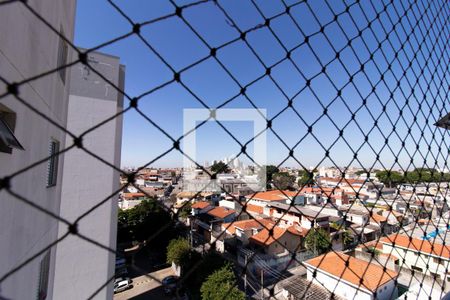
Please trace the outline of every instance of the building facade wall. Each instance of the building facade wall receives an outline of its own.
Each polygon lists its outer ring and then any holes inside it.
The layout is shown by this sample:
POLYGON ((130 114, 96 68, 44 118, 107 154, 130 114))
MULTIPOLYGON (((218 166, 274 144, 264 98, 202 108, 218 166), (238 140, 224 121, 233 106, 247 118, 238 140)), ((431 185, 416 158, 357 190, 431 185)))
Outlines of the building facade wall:
MULTIPOLYGON (((64 161, 65 167, 62 192, 61 215, 73 222, 81 215, 89 210, 103 200, 108 199, 79 222, 78 227, 79 232, 89 238, 111 249, 116 249, 117 219, 119 179, 119 173, 110 166, 98 160, 81 149, 75 148, 65 154, 64 161)), ((56 278, 53 299, 87 299, 114 275, 115 254, 85 241, 76 236, 70 236, 57 245, 56 264, 56 278)), ((123 96, 115 90, 94 73, 87 70, 83 65, 77 64, 72 69, 72 73, 67 126, 70 131, 78 135, 102 122, 122 110, 122 102, 123 96)), ((112 165, 120 168, 120 158, 122 117, 117 117, 92 131, 83 137, 83 147, 87 149, 112 165)), ((119 63, 119 58, 98 53, 91 53, 88 57, 90 64, 113 83, 123 88, 123 77, 124 69, 119 63)), ((97 298, 104 299, 112 299, 113 293, 113 281, 97 294, 97 298)), ((59 235, 65 234, 67 228, 59 227, 59 235)), ((66 146, 70 146, 73 142, 67 139, 66 146)))
MULTIPOLYGON (((20 1, 1 6, 0 15, 0 75, 9 82, 19 82, 57 67, 60 38, 30 12, 20 1)), ((58 221, 20 201, 4 191, 0 191, 2 206, 0 213, 0 263, 0 271, 2 275, 49 245, 57 239, 57 231, 58 221)), ((0 99, 0 110, 6 109, 16 113, 14 133, 25 150, 13 150, 11 154, 0 152, 0 178, 11 174, 49 156, 49 145, 51 138, 59 141, 62 149, 65 142, 65 133, 11 96, 0 99)), ((70 72, 66 72, 65 84, 57 71, 19 86, 19 95, 24 101, 64 128, 66 124, 68 97, 68 82, 70 78, 70 72)), ((11 182, 11 190, 34 204, 59 215, 63 162, 60 158, 55 186, 47 187, 47 162, 45 161, 13 178, 11 182)), ((0 296, 10 299, 36 299, 38 292, 40 265, 45 255, 49 255, 49 266, 47 292, 53 289, 53 276, 56 251, 52 248, 35 259, 4 281, 0 287, 0 296)), ((36 12, 44 18, 58 31, 62 30, 68 41, 73 39, 75 7, 75 0, 36 0, 27 2, 36 12)), ((0 90, 5 91, 7 86, 0 81, 0 90)), ((67 63, 72 59, 69 52, 67 63)))
POLYGON ((325 273, 318 269, 314 279, 313 274, 314 269, 310 267, 307 267, 307 277, 308 281, 312 281, 313 283, 317 284, 326 288, 331 292, 333 292, 337 295, 342 297, 346 299, 353 299, 370 300, 374 299, 373 294, 367 291, 360 289, 358 290, 357 288, 335 278, 325 273))
POLYGON ((402 267, 415 270, 415 271, 426 275, 433 276, 433 273, 439 275, 441 280, 446 280, 446 270, 450 267, 449 263, 449 259, 442 258, 441 263, 436 262, 433 257, 426 253, 418 253, 414 251, 408 250, 398 247, 393 248, 391 245, 383 245, 383 253, 390 253, 397 257, 403 258, 399 260, 399 267, 402 267), (413 267, 422 268, 422 272, 421 272, 413 267), (405 263, 403 263, 403 259, 405 259, 405 263))

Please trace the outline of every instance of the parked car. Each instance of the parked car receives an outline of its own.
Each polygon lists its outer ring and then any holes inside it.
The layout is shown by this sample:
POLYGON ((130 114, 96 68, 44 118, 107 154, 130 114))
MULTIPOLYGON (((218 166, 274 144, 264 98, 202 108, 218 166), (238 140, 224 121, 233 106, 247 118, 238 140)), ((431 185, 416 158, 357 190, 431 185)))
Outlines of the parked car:
POLYGON ((162 285, 164 288, 165 295, 166 294, 172 294, 175 290, 177 286, 179 277, 171 275, 166 277, 162 280, 162 285))
POLYGON ((129 284, 129 279, 126 279, 121 281, 115 282, 114 287, 114 293, 118 293, 129 289, 133 287, 133 286, 130 282, 129 284))
POLYGON ((132 279, 131 279, 128 277, 117 277, 119 278, 115 278, 114 283, 114 284, 118 283, 122 281, 126 281, 130 284, 132 283, 132 279))

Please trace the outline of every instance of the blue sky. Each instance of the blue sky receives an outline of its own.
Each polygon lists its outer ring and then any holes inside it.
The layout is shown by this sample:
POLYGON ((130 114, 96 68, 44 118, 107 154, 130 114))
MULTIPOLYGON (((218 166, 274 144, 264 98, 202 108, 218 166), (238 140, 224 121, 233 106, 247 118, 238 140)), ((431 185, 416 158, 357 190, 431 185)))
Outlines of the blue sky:
MULTIPOLYGON (((399 2, 383 11, 382 2, 372 5, 367 0, 356 6, 352 1, 345 1, 351 8, 346 14, 344 1, 333 1, 329 8, 322 0, 312 1, 309 8, 304 2, 292 8, 291 13, 301 31, 296 26, 293 20, 286 14, 271 21, 270 28, 279 40, 264 26, 249 33, 247 39, 255 54, 244 41, 239 40, 217 50, 217 60, 211 57, 181 73, 182 82, 200 99, 210 107, 214 107, 239 94, 240 86, 245 86, 265 73, 265 69, 286 57, 286 52, 303 42, 305 37, 317 32, 324 25, 324 32, 312 36, 307 43, 292 51, 291 60, 285 60, 271 69, 271 79, 267 75, 246 88, 246 95, 257 107, 266 109, 268 118, 272 118, 285 108, 290 98, 297 113, 288 108, 273 121, 273 129, 279 137, 268 131, 268 163, 279 164, 288 156, 289 151, 279 138, 291 147, 302 141, 295 149, 295 156, 304 166, 333 165, 329 159, 322 161, 325 153, 318 141, 307 132, 307 125, 313 124, 313 133, 325 148, 332 146, 329 154, 336 164, 360 166, 358 162, 352 162, 353 154, 348 145, 358 151, 358 157, 365 167, 373 166, 378 152, 384 165, 391 168, 395 156, 385 145, 385 136, 389 135, 395 123, 397 135, 391 135, 387 143, 395 154, 399 153, 399 164, 406 169, 411 161, 407 152, 414 157, 416 166, 422 166, 433 133, 438 140, 432 144, 431 152, 436 156, 438 145, 442 140, 442 132, 435 132, 433 124, 443 106, 442 91, 433 86, 429 90, 425 81, 421 80, 410 97, 412 86, 430 54, 425 49, 420 52, 396 90, 396 85, 416 50, 417 41, 426 30, 427 22, 419 26, 407 42, 405 33, 411 30, 410 21, 423 7, 419 5, 411 11, 386 41, 385 37, 406 7, 399 2), (427 108, 423 114, 417 113, 418 105, 426 93, 429 98, 438 99, 437 104, 431 107, 431 117, 427 108), (327 109, 327 116, 314 123, 324 110, 318 99, 326 106, 337 96, 337 89, 341 89, 341 95, 327 109), (371 131, 374 124, 370 113, 377 119, 386 103, 386 113, 378 121, 378 128, 371 131), (347 142, 340 140, 333 144, 340 134, 333 124, 341 128, 350 121, 343 134, 347 142), (387 73, 388 65, 403 43, 405 46, 387 73), (405 109, 401 118, 398 111, 405 103, 406 95, 411 109, 405 109), (374 19, 379 11, 382 23, 375 20, 369 30, 367 18, 374 19), (373 60, 364 65, 364 72, 360 72, 360 61, 368 61, 372 52, 373 60), (384 73, 384 82, 377 84, 374 94, 371 87, 380 80, 380 71, 384 73), (223 69, 218 61, 223 64, 238 82, 234 81, 223 69), (368 135, 371 147, 364 145, 364 135, 368 135), (352 85, 344 68, 354 75, 352 85), (306 79, 313 78, 310 87, 305 87, 306 79), (315 75, 322 72, 322 65, 327 65, 326 74, 315 75), (340 52, 341 63, 336 58, 335 50, 340 52), (425 132, 423 140, 418 138, 423 128, 425 132), (365 99, 368 106, 358 110, 365 99), (406 135, 409 127, 414 138, 406 135), (352 112, 356 112, 355 121, 351 121, 352 112), (349 38, 354 40, 349 48, 347 42, 349 38), (334 14, 342 14, 334 21, 334 14), (417 143, 421 153, 415 152, 417 143), (377 46, 381 40, 382 52, 377 46), (358 30, 362 30, 362 36, 358 37, 358 30)), ((254 1, 259 11, 251 1, 229 1, 218 1, 231 19, 227 18, 212 1, 183 10, 183 16, 211 47, 218 47, 239 37, 239 32, 232 25, 233 21, 242 32, 265 22, 261 12, 267 19, 286 10, 282 1, 254 1)), ((177 71, 207 56, 210 50, 178 17, 174 16, 142 27, 141 32, 146 41, 177 71)), ((132 96, 137 96, 172 79, 174 74, 136 35, 100 49, 100 51, 119 56, 126 67, 126 92, 132 96)), ((131 25, 105 0, 79 0, 76 21, 75 42, 79 47, 90 48, 131 31, 131 25)), ((183 109, 203 107, 180 83, 172 83, 140 100, 139 108, 176 140, 183 132, 183 109)), ((123 130, 122 166, 140 166, 171 148, 172 142, 137 113, 130 110, 125 116, 123 130)), ((197 158, 200 163, 234 155, 241 149, 216 123, 208 122, 197 133, 197 158)), ((144 22, 174 12, 175 8, 168 0, 122 0, 114 2, 135 22, 144 22)), ((251 122, 224 122, 225 126, 243 143, 251 138, 253 128, 251 122)), ((179 152, 173 151, 152 165, 156 167, 181 167, 182 157, 179 152)), ((223 108, 251 108, 249 101, 240 94, 223 108)), ((426 79, 430 77, 435 68, 431 64, 422 76, 426 79)), ((298 162, 291 158, 283 163, 288 166, 298 166, 298 162)), ((438 8, 432 7, 429 12, 432 17, 438 13, 438 8)), ((429 155, 428 165, 433 166, 436 159, 429 155)), ((177 1, 179 6, 193 1, 177 1)), ((439 50, 432 57, 438 62, 439 50)), ((442 76, 442 67, 435 76, 442 76)))

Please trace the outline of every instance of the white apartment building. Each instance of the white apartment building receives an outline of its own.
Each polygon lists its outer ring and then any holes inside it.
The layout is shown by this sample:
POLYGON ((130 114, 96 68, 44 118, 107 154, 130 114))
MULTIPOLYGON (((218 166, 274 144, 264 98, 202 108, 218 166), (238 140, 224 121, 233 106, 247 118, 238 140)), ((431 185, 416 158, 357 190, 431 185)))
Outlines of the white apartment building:
MULTIPOLYGON (((81 234, 111 249, 116 249, 118 194, 111 195, 119 190, 119 172, 81 149, 75 148, 65 154, 64 161, 60 215, 73 222, 81 215, 105 199, 109 199, 79 222, 78 229, 81 234)), ((54 299, 87 299, 113 276, 115 271, 115 255, 76 236, 69 236, 56 246, 56 259, 54 299)), ((78 64, 71 68, 70 92, 67 122, 67 129, 77 136, 123 110, 123 95, 84 65, 78 64)), ((83 138, 83 146, 117 168, 120 166, 122 128, 122 117, 119 116, 92 131, 83 138)), ((88 61, 93 68, 104 76, 113 84, 123 90, 125 70, 118 57, 91 51, 88 56, 88 61)), ((113 295, 113 281, 98 293, 97 297, 103 299, 111 299, 113 295)), ((59 227, 59 236, 66 232, 66 227, 59 227)), ((66 147, 71 145, 73 141, 67 140, 66 147)))
MULTIPOLYGON (((10 95, 0 100, 0 178, 11 175, 41 160, 41 163, 13 177, 10 182, 10 191, 31 202, 27 204, 5 190, 0 190, 2 205, 0 212, 0 278, 37 253, 41 254, 10 275, 0 283, 0 299, 87 299, 114 274, 114 255, 71 235, 61 242, 45 250, 69 229, 67 225, 34 208, 30 204, 35 205, 72 222, 83 213, 119 188, 119 176, 115 171, 75 148, 58 156, 58 152, 74 142, 60 129, 10 95)), ((80 64, 67 69, 62 69, 18 86, 18 94, 22 100, 61 127, 78 134, 111 116, 121 109, 122 96, 96 78, 80 64)), ((57 35, 19 2, 2 5, 0 11, 0 27, 8 30, 0 30, 0 76, 10 83, 19 82, 72 62, 77 54, 66 41, 57 35)), ((117 199, 113 197, 93 213, 80 221, 78 228, 80 233, 111 248, 115 248, 116 236, 117 199)), ((83 146, 115 165, 119 167, 121 140, 121 118, 117 118, 83 137, 83 146)), ((73 38, 76 1, 41 0, 27 2, 33 9, 71 42, 73 38)), ((106 75, 112 82, 123 86, 123 70, 114 57, 93 53, 89 57, 90 65, 103 64, 98 70, 106 75)), ((112 284, 100 292, 97 297, 111 299, 113 291, 112 284)), ((6 90, 6 85, 0 82, 0 89, 6 90)))
MULTIPOLYGON (((9 4, 0 5, 0 76, 10 83, 19 82, 64 65, 72 60, 72 53, 68 51, 70 46, 27 9, 20 0, 9 4)), ((11 138, 7 144, 0 137, 0 178, 8 176, 37 162, 64 148, 66 141, 65 133, 18 101, 15 97, 10 95, 0 100, 0 136, 13 135, 23 148, 23 151, 11 138), (5 131, 5 123, 9 130, 5 131)), ((68 228, 56 220, 19 200, 4 190, 0 190, 1 207, 0 212, 0 277, 21 264, 56 240, 58 235, 58 226, 68 228)), ((58 216, 60 208, 63 168, 64 162, 62 157, 55 157, 11 178, 11 191, 58 216)), ((0 298, 13 299, 50 299, 54 284, 55 248, 50 248, 0 283, 0 298)), ((61 126, 66 127, 70 73, 67 69, 61 70, 18 86, 18 94, 21 99, 61 126)), ((70 41, 73 37, 76 1, 33 0, 27 2, 32 8, 70 41)), ((7 89, 5 84, 0 81, 0 93, 4 93, 7 89)))

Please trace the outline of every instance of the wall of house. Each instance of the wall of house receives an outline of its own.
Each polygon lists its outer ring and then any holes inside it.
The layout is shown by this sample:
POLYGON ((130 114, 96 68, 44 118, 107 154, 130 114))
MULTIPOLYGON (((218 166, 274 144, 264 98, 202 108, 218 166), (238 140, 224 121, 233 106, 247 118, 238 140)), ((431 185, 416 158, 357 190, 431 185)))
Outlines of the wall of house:
POLYGON ((300 224, 300 218, 297 216, 290 213, 286 213, 283 211, 277 212, 276 208, 271 208, 270 213, 271 211, 271 217, 284 220, 287 224, 291 225, 296 224, 294 223, 300 224))
MULTIPOLYGON (((119 173, 108 165, 89 155, 81 149, 75 148, 65 154, 64 160, 65 168, 63 179, 61 215, 72 222, 89 209, 105 199, 110 198, 79 222, 78 228, 80 233, 97 242, 111 249, 116 249, 118 197, 117 193, 110 197, 119 187, 119 173)), ((76 236, 70 236, 57 245, 55 280, 54 299, 86 299, 114 275, 115 267, 115 255, 76 236)), ((83 65, 77 64, 72 68, 67 127, 72 133, 79 134, 121 111, 123 104, 123 96, 93 72, 86 70, 83 65)), ((114 166, 120 167, 122 117, 117 117, 83 137, 83 146, 114 166)), ((123 89, 124 85, 124 67, 120 65, 119 58, 99 53, 90 53, 88 57, 91 65, 112 82, 123 89)), ((108 286, 100 291, 97 297, 111 299, 113 295, 113 281, 108 286)), ((65 226, 60 226, 59 231, 60 236, 67 232, 65 226)), ((72 141, 68 140, 66 146, 71 145, 72 141)))
POLYGON ((141 200, 124 200, 120 202, 119 203, 119 208, 125 210, 130 209, 138 205, 143 201, 141 200))
POLYGON ((432 276, 432 273, 437 274, 442 278, 440 279, 446 280, 446 268, 450 268, 449 259, 443 259, 441 264, 434 261, 433 257, 426 253, 419 253, 398 247, 393 248, 391 245, 386 245, 386 243, 383 247, 383 253, 390 253, 392 250, 392 255, 405 259, 405 263, 401 260, 399 260, 399 266, 405 267, 412 270, 414 266, 422 269, 422 272, 415 270, 417 272, 422 273, 426 275, 432 276), (426 267, 428 263, 428 268, 426 267))
MULTIPOLYGON (((0 71, 3 78, 10 82, 19 82, 57 67, 59 42, 59 37, 37 18, 20 2, 16 2, 0 6, 0 71)), ((0 191, 1 206, 0 213, 0 271, 2 275, 14 268, 49 245, 57 239, 58 221, 26 204, 4 191, 0 191)), ((26 150, 13 149, 11 154, 0 152, 0 179, 49 156, 49 143, 52 138, 58 140, 62 149, 65 143, 65 133, 32 111, 12 96, 1 98, 1 107, 13 111, 16 115, 14 134, 26 150)), ((66 126, 68 98, 68 82, 70 78, 70 72, 66 72, 66 83, 63 82, 58 72, 56 72, 19 86, 19 95, 24 101, 61 126, 66 126)), ((11 190, 35 204, 57 215, 60 209, 63 162, 60 158, 58 166, 58 174, 55 186, 47 187, 47 165, 46 161, 11 179, 11 190)), ((39 280, 40 264, 47 251, 16 272, 0 285, 0 298, 15 299, 36 299, 39 280)), ((59 31, 61 27, 68 40, 72 40, 76 4, 74 0, 61 1, 47 0, 27 1, 29 5, 59 31)), ((47 291, 51 294, 55 260, 55 251, 51 248, 47 291)), ((0 90, 6 91, 6 85, 0 80, 0 90)), ((72 59, 69 54, 68 63, 72 59)))
POLYGON ((303 250, 303 242, 301 237, 287 232, 283 235, 277 240, 279 242, 274 242, 267 247, 266 250, 267 254, 274 255, 276 255, 285 252, 286 250, 290 252, 290 253, 297 252, 303 250))
MULTIPOLYGON (((353 299, 370 300, 374 299, 373 295, 371 292, 357 288, 329 275, 318 269, 317 270, 315 279, 312 275, 313 275, 314 270, 312 267, 307 266, 307 279, 312 282, 326 288, 331 292, 333 292, 337 295, 345 298, 346 299, 353 299)), ((381 298, 383 300, 386 298, 381 298)))
POLYGON ((380 255, 375 256, 375 258, 373 258, 371 253, 365 251, 366 249, 367 248, 363 248, 362 250, 357 248, 356 250, 355 248, 355 257, 359 259, 365 260, 365 261, 377 264, 381 266, 382 267, 386 266, 388 269, 395 270, 396 266, 394 260, 389 258, 388 256, 380 255))
POLYGON ((356 214, 348 213, 346 217, 348 221, 352 222, 353 223, 361 225, 366 225, 368 222, 368 218, 366 215, 362 215, 356 214))

